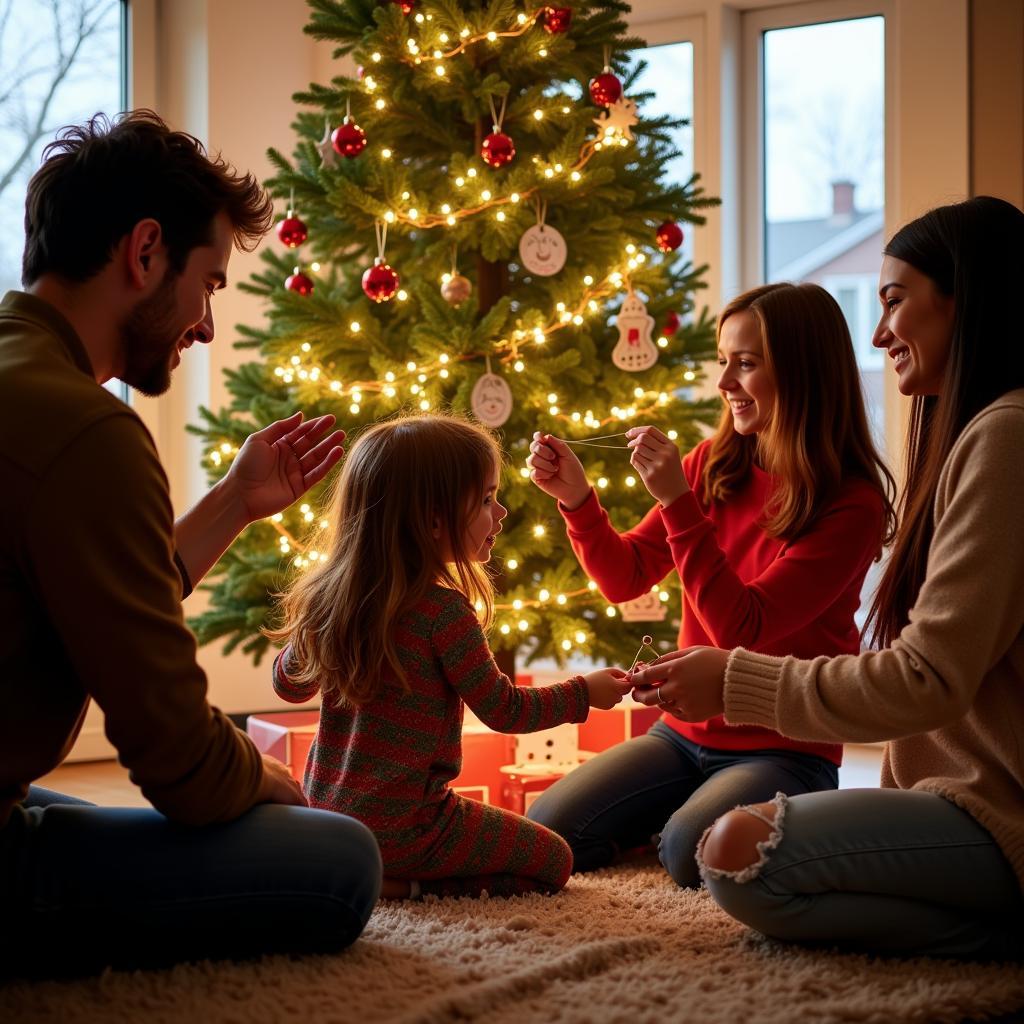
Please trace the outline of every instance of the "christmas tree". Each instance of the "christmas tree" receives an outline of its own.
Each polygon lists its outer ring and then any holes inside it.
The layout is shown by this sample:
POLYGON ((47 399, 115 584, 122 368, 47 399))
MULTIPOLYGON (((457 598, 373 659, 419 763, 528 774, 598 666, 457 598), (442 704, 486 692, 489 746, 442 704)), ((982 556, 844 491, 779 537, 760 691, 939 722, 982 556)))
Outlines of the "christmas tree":
MULTIPOLYGON (((492 562, 499 594, 491 644, 520 658, 582 656, 621 664, 649 633, 664 650, 674 647, 680 601, 675 575, 636 602, 612 607, 576 564, 554 502, 531 483, 524 463, 534 430, 608 446, 575 448, 618 529, 633 526, 654 502, 630 466, 622 432, 632 425, 655 424, 687 451, 719 413, 718 401, 690 401, 689 390, 714 349, 713 322, 694 302, 703 271, 680 258, 681 223, 701 224, 699 210, 714 203, 693 180, 671 183, 665 167, 676 154, 670 132, 684 122, 641 114, 645 95, 633 90, 642 67, 633 54, 644 42, 627 35, 627 5, 611 0, 538 7, 526 0, 457 4, 446 0, 376 4, 371 0, 312 0, 308 34, 336 43, 335 58, 351 54, 359 70, 298 95, 293 159, 271 150, 276 174, 267 185, 282 204, 277 240, 262 251, 265 268, 243 287, 266 298, 266 325, 238 329, 259 358, 227 373, 231 407, 202 414, 210 478, 217 479, 249 432, 302 407, 310 416, 332 411, 351 437, 364 425, 403 411, 450 409, 468 412, 499 431, 508 458, 500 497, 510 512, 492 562)), ((268 645, 259 628, 273 621, 275 597, 292 574, 316 565, 325 494, 314 491, 286 512, 247 529, 212 572, 210 608, 191 622, 201 642, 222 638, 259 660, 268 645)))

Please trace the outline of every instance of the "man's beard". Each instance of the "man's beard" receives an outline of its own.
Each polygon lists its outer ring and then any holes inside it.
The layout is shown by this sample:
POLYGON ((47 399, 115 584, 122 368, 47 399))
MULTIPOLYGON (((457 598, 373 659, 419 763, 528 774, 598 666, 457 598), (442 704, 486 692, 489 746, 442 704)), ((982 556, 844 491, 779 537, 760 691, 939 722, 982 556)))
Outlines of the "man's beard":
POLYGON ((153 397, 163 394, 169 388, 171 376, 171 361, 184 331, 179 327, 175 289, 176 276, 168 269, 155 293, 135 305, 120 328, 125 362, 121 379, 127 384, 145 395, 153 397))

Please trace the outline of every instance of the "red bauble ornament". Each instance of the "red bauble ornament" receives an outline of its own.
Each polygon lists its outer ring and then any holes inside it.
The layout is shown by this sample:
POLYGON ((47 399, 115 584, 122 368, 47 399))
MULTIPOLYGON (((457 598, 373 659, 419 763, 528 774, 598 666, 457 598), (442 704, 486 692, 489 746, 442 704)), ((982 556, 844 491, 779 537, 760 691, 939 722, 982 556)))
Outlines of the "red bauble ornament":
POLYGON ((400 279, 398 273, 379 257, 375 261, 373 266, 365 271, 361 281, 364 292, 369 298, 378 303, 389 301, 394 295, 399 287, 400 279))
POLYGON ((666 337, 674 336, 677 332, 680 326, 680 320, 678 314, 674 311, 668 311, 665 318, 664 326, 661 333, 666 337))
POLYGON ((340 155, 350 159, 357 157, 363 150, 367 143, 366 133, 349 117, 332 133, 331 140, 334 150, 340 155))
POLYGON ((299 270, 299 268, 295 268, 294 273, 287 278, 285 282, 285 287, 297 293, 302 296, 308 296, 314 291, 314 284, 313 280, 299 270))
POLYGON ((602 74, 600 74, 590 81, 589 86, 590 96, 595 104, 603 106, 610 106, 619 100, 622 95, 622 84, 616 76, 606 69, 602 74))
POLYGON ((671 221, 667 221, 658 226, 656 233, 656 242, 660 250, 664 252, 673 251, 679 248, 683 241, 684 236, 682 228, 676 223, 671 221))
POLYGON ((279 222, 275 228, 280 241, 288 248, 296 248, 308 239, 308 229, 302 220, 295 216, 289 208, 286 218, 279 222))
POLYGON ((490 167, 499 168, 509 163, 515 155, 515 146, 511 137, 501 131, 494 131, 484 139, 481 145, 481 157, 490 167))
POLYGON ((415 5, 415 0, 392 0, 392 2, 397 4, 401 7, 403 14, 408 15, 413 9, 415 5))
POLYGON ((542 19, 543 26, 549 34, 562 34, 569 30, 571 21, 572 9, 568 7, 549 7, 544 8, 542 19))

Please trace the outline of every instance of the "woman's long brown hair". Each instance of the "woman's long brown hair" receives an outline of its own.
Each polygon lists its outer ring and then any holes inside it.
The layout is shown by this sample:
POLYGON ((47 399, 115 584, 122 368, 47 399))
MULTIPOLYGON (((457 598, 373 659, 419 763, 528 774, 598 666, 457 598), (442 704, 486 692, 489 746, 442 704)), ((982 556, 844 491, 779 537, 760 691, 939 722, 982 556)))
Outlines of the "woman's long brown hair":
POLYGON ((900 502, 900 525, 894 545, 865 626, 875 646, 889 646, 905 626, 925 578, 934 528, 933 511, 940 474, 955 442, 970 419, 1007 391, 1024 387, 1024 345, 1016 299, 1024 279, 1024 212, 1004 200, 982 196, 933 210, 900 229, 885 248, 885 254, 912 265, 931 280, 940 294, 954 299, 954 318, 949 355, 939 395, 913 397, 906 452, 906 480, 900 502))
POLYGON ((361 705, 374 698, 387 678, 408 686, 395 638, 398 621, 438 583, 459 591, 480 610, 485 626, 493 615, 493 587, 484 566, 465 549, 466 527, 482 501, 490 476, 501 468, 501 448, 485 428, 454 415, 431 414, 402 417, 370 426, 351 447, 335 486, 327 543, 327 559, 298 579, 282 598, 283 626, 265 632, 272 640, 291 643, 293 658, 288 674, 299 683, 318 682, 325 700, 361 705), (435 535, 437 529, 450 543, 452 562, 445 563, 442 544, 435 535))
POLYGON ((838 491, 845 478, 860 477, 878 491, 886 512, 878 550, 891 539, 895 526, 895 483, 871 439, 852 342, 840 308, 831 295, 818 285, 781 283, 761 286, 738 296, 723 309, 718 320, 718 339, 728 318, 746 312, 753 316, 760 330, 765 362, 777 392, 765 428, 756 435, 737 434, 727 403, 711 444, 702 479, 704 502, 725 501, 743 485, 756 461, 777 480, 761 525, 770 536, 791 540, 803 532, 838 491))

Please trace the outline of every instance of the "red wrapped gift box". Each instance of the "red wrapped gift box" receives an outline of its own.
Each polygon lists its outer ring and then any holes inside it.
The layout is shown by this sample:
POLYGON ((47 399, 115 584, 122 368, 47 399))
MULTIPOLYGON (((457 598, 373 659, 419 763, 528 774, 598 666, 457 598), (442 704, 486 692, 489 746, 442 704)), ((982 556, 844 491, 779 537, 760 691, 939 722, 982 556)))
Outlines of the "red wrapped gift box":
POLYGON ((310 748, 315 737, 319 720, 319 710, 306 711, 271 712, 248 716, 245 730, 260 751, 276 758, 288 766, 294 778, 301 783, 310 748))
POLYGON ((632 702, 624 702, 609 711, 592 708, 586 722, 579 724, 579 747, 581 751, 600 752, 628 739, 645 734, 661 716, 661 710, 656 707, 648 707, 632 702))
POLYGON ((450 785, 456 792, 492 805, 501 806, 502 778, 500 768, 513 762, 514 736, 493 732, 481 723, 467 718, 462 731, 462 770, 450 785))

